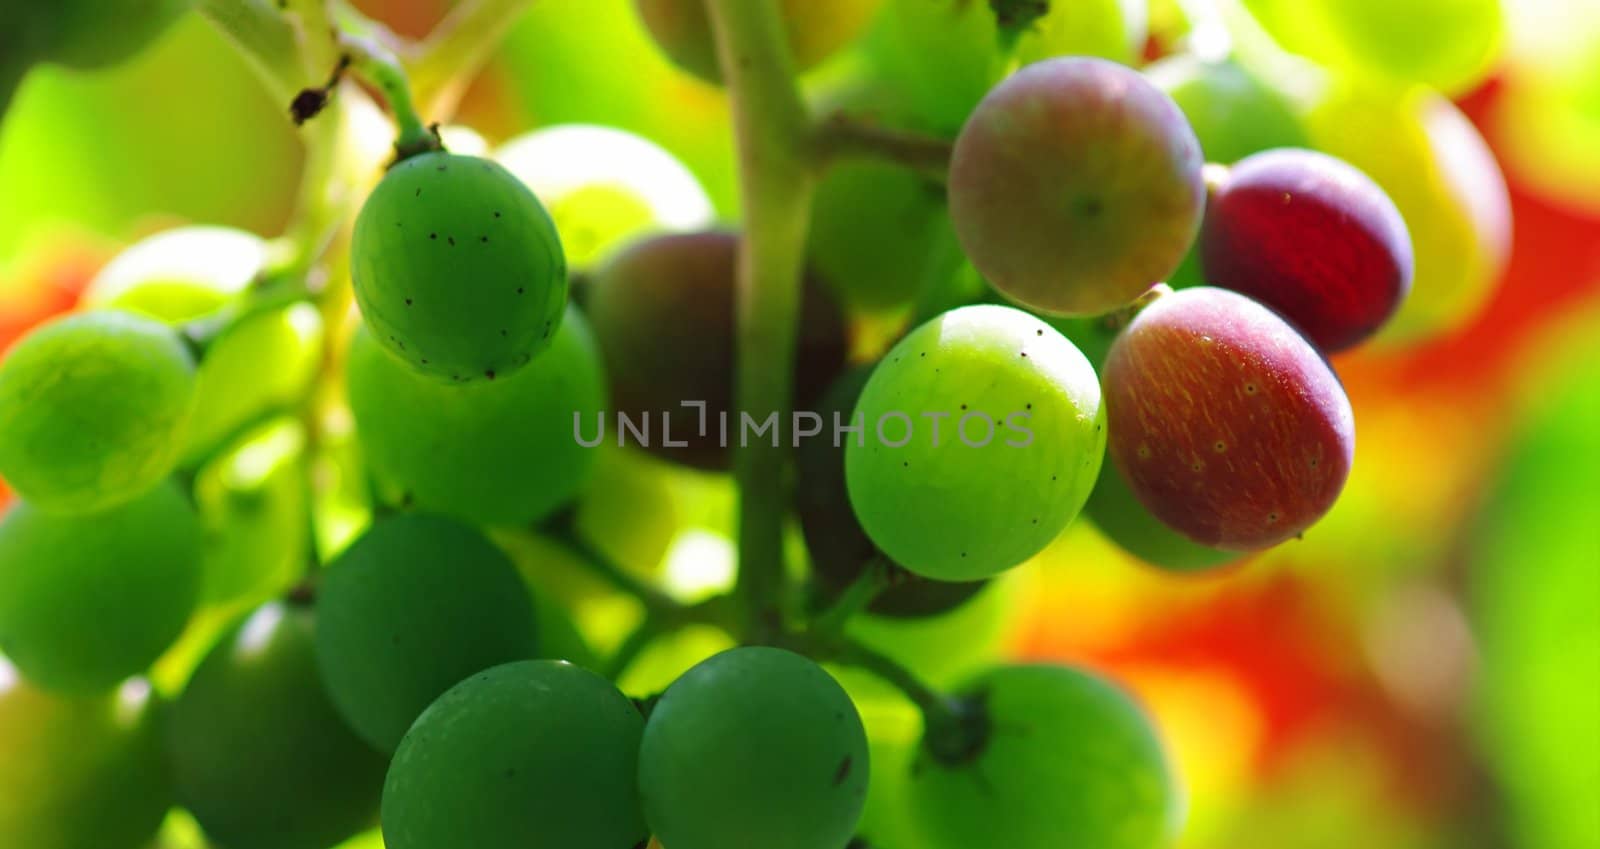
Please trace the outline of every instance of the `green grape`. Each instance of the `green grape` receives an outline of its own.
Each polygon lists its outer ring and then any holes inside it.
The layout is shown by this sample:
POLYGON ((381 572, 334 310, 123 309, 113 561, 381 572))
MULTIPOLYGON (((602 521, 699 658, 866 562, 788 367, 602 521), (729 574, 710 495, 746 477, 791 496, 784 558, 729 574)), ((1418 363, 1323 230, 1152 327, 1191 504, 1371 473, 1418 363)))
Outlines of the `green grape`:
POLYGON ((1394 202, 1410 232, 1414 256, 1414 277, 1410 294, 1376 339, 1392 343, 1417 342, 1446 333, 1472 320, 1487 299, 1507 262, 1511 235, 1510 202, 1504 178, 1484 140, 1456 107, 1438 95, 1416 90, 1400 92, 1387 88, 1347 84, 1334 87, 1305 118, 1316 148, 1352 164, 1374 180, 1394 202), (1383 127, 1381 135, 1361 128, 1383 127))
POLYGON ((850 502, 869 537, 892 560, 925 577, 948 581, 975 580, 1003 572, 1040 552, 1082 509, 1101 466, 1106 438, 1099 383, 1091 366, 1071 343, 1041 320, 1008 306, 980 305, 953 310, 923 325, 901 340, 875 369, 855 409, 864 430, 859 437, 847 434, 845 465, 850 502))
POLYGON ((49 4, 43 4, 36 14, 41 16, 48 45, 44 56, 50 61, 81 70, 105 68, 128 60, 154 42, 190 7, 192 0, 57 0, 49 4))
POLYGON ((125 313, 98 311, 56 319, 33 330, 11 349, 0 366, 0 473, 14 490, 41 509, 65 512, 89 512, 105 508, 149 490, 175 466, 195 400, 195 367, 192 357, 174 332, 155 321, 125 313))
POLYGON ((0 752, 6 753, 0 760, 0 845, 22 849, 139 849, 154 835, 173 800, 171 785, 162 756, 159 732, 160 704, 143 681, 131 681, 117 692, 88 698, 66 698, 29 687, 0 657, 0 752))
POLYGON ((365 203, 357 219, 351 250, 351 266, 356 298, 375 339, 397 357, 434 379, 458 383, 509 377, 548 347, 561 321, 567 294, 566 262, 556 228, 539 200, 509 170, 489 160, 437 152, 412 157, 392 167, 365 203))
MULTIPOLYGON (((856 37, 880 6, 882 0, 777 0, 782 21, 796 70, 807 70, 822 61, 856 37)), ((639 13, 656 42, 674 63, 703 80, 720 83, 721 77, 716 44, 703 0, 635 0, 639 13)))
POLYGON ((292 418, 273 420, 240 436, 197 471, 192 488, 205 538, 203 605, 244 604, 251 607, 288 590, 304 571, 309 533, 308 521, 309 497, 305 464, 306 435, 301 424, 292 418))
POLYGON ((562 239, 569 265, 575 270, 599 266, 630 240, 658 231, 693 231, 709 226, 715 216, 709 199, 695 176, 677 159, 648 139, 614 128, 595 125, 569 124, 542 128, 510 140, 495 152, 495 158, 546 204, 562 239))
POLYGON ((657 574, 683 524, 673 480, 664 464, 642 453, 606 445, 599 448, 594 471, 574 507, 573 526, 579 536, 621 566, 638 575, 648 577, 657 574))
POLYGON ((543 517, 574 498, 586 481, 595 461, 595 453, 574 438, 574 416, 591 422, 606 405, 606 387, 598 351, 585 319, 570 309, 549 350, 524 370, 505 379, 465 386, 444 384, 418 374, 378 345, 370 332, 360 331, 353 338, 348 365, 349 400, 373 474, 416 506, 487 524, 524 524, 543 517))
POLYGON ((1022 34, 1011 57, 1004 52, 991 4, 974 0, 889 0, 866 41, 865 50, 874 78, 894 92, 896 100, 917 117, 916 123, 933 132, 952 133, 959 129, 978 102, 1003 77, 1013 58, 1029 63, 1056 56, 1087 55, 1128 63, 1136 62, 1144 45, 1147 20, 1144 0, 1084 0, 1051 3, 1049 11, 1022 34))
POLYGON ((30 681, 50 689, 71 692, 92 692, 109 688, 125 678, 144 671, 179 635, 194 608, 202 580, 200 530, 192 509, 174 486, 163 484, 131 501, 96 514, 64 515, 46 512, 25 501, 14 504, 0 521, 0 648, 30 681))
POLYGON ((696 666, 671 685, 651 710, 640 748, 638 782, 647 822, 663 845, 677 849, 817 849, 842 846, 850 839, 861 815, 868 784, 869 758, 863 723, 848 695, 828 673, 808 659, 782 649, 747 646, 723 652, 696 666))
POLYGON ((912 670, 932 685, 945 686, 960 683, 979 669, 996 662, 1005 655, 1011 623, 1017 621, 1019 610, 1016 587, 1007 584, 1008 575, 983 584, 983 589, 960 606, 939 614, 915 618, 872 615, 855 617, 845 628, 849 636, 912 670))
POLYGON ((1232 60, 1212 61, 1188 54, 1178 54, 1163 59, 1145 68, 1143 72, 1151 82, 1171 97, 1188 120, 1195 133, 1206 162, 1231 164, 1257 152, 1283 147, 1305 148, 1310 144, 1306 131, 1287 97, 1249 69, 1232 60))
POLYGON ((1449 94, 1463 93, 1482 81, 1492 70, 1504 39, 1504 19, 1501 0, 1407 0, 1401 3, 1372 0, 1244 0, 1259 22, 1286 48, 1342 72, 1359 75, 1382 74, 1407 82, 1423 83, 1449 94))
POLYGON ((380 750, 393 752, 418 715, 443 692, 474 673, 504 663, 536 656, 533 605, 512 562, 476 530, 451 519, 419 514, 403 514, 378 522, 331 564, 318 594, 317 660, 324 684, 341 715, 364 739, 380 750))
POLYGON ((626 693, 658 695, 694 666, 719 653, 736 647, 739 643, 725 631, 711 626, 693 625, 653 639, 617 679, 618 686, 626 693))
POLYGON ((305 303, 255 316, 226 331, 211 344, 199 365, 197 377, 197 402, 189 425, 183 462, 190 466, 210 456, 241 428, 272 411, 292 411, 314 381, 322 362, 323 319, 315 306, 305 303))
POLYGON ((525 661, 499 666, 473 676, 450 689, 423 713, 403 741, 389 770, 383 796, 383 835, 388 849, 456 849, 460 847, 560 847, 564 849, 626 849, 643 843, 648 834, 640 814, 636 775, 642 719, 634 705, 606 680, 580 667, 556 661, 525 661))
POLYGON ((324 849, 370 826, 377 812, 386 759, 366 745, 344 724, 318 680, 314 652, 314 617, 308 609, 273 602, 259 608, 231 630, 211 649, 168 714, 167 751, 180 803, 191 813, 213 843, 230 849, 324 849))
POLYGON ((166 230, 146 238, 125 249, 103 267, 84 290, 82 303, 96 307, 113 307, 143 314, 171 324, 179 324, 214 313, 232 298, 243 293, 265 268, 268 251, 267 242, 252 233, 227 227, 191 226, 166 230))
POLYGON ((901 308, 915 299, 934 274, 954 274, 958 250, 944 203, 943 188, 916 173, 895 165, 868 161, 848 161, 832 166, 818 184, 809 230, 808 259, 823 280, 833 288, 842 302, 860 309, 878 311, 901 308))
POLYGON ((534 643, 539 649, 541 655, 550 659, 565 661, 586 668, 599 668, 600 661, 565 606, 530 587, 536 628, 534 643))
POLYGON ((1182 572, 1205 570, 1237 561, 1242 556, 1237 552, 1223 551, 1198 544, 1170 528, 1158 519, 1139 501, 1114 463, 1106 463, 1085 508, 1085 514, 1104 535, 1123 550, 1152 566, 1182 572))
POLYGON ((945 763, 924 749, 911 772, 907 796, 928 849, 1055 849, 1064 845, 1103 849, 1160 849, 1172 845, 1182 820, 1182 793, 1154 729, 1139 707, 1117 687, 1089 673, 1055 665, 1001 666, 979 676, 965 690, 980 701, 988 717, 988 737, 975 756, 961 763, 945 763))

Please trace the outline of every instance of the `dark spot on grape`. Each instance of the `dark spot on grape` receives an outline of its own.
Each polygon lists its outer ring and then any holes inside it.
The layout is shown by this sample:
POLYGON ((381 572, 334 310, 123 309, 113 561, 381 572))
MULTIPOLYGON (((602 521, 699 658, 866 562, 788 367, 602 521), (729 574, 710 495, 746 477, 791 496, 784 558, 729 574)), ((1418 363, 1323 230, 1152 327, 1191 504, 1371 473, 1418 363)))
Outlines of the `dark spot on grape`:
POLYGON ((1086 217, 1097 217, 1103 210, 1103 204, 1100 198, 1096 197, 1088 197, 1079 199, 1076 205, 1079 213, 1086 217))
POLYGON ((516 294, 521 295, 523 295, 525 291, 523 287, 518 287, 516 291, 516 294))
POLYGON ((513 778, 517 775, 515 767, 506 769, 504 774, 506 778, 513 778))
POLYGON ((1309 462, 1310 467, 1315 468, 1318 466, 1319 462, 1317 458, 1311 458, 1309 462))
POLYGON ((1052 474, 1051 479, 1052 483, 1053 482, 1057 481, 1057 476, 1052 474))
POLYGON ((1214 445, 1214 452, 1221 453, 1225 452, 1227 447, 1224 441, 1218 440, 1214 445))
POLYGON ((437 171, 441 172, 445 172, 447 169, 447 165, 442 164, 437 167, 437 171))
POLYGON ((964 403, 960 405, 960 409, 962 410, 966 410, 968 409, 968 405, 964 403))
POLYGON ((436 240, 437 238, 437 234, 435 233, 430 233, 429 236, 430 240, 436 240))
POLYGON ((839 765, 833 778, 833 786, 839 786, 847 779, 853 765, 853 756, 846 755, 839 765))
POLYGON ((503 337, 507 337, 509 332, 505 329, 501 329, 499 334, 503 337))
POLYGON ((486 378, 492 382, 495 378, 495 370, 489 369, 484 372, 486 378))
POLYGON ((1042 336, 1042 329, 1036 329, 1036 336, 1042 336))
POLYGON ((427 365, 429 364, 429 360, 425 358, 424 358, 419 361, 423 365, 427 365))
POLYGON ((413 305, 413 299, 409 298, 405 298, 405 304, 409 307, 413 305))
POLYGON ((402 493, 401 502, 402 507, 410 508, 414 502, 414 495, 409 491, 402 493))
POLYGON ((495 211, 494 210, 493 215, 496 219, 501 218, 501 212, 499 211, 495 211))
POLYGON ((967 556, 967 552, 963 551, 959 553, 961 558, 966 558, 967 556))
POLYGON ((1267 517, 1268 524, 1276 523, 1279 517, 1277 512, 1270 512, 1267 517))
POLYGON ((1191 466, 1191 470, 1196 473, 1200 473, 1203 469, 1203 465, 1200 461, 1195 461, 1191 466))
POLYGON ((926 352, 920 352, 918 357, 922 357, 925 358, 926 356, 926 352))
POLYGON ((909 468, 909 461, 903 461, 903 467, 909 468))
POLYGON ((1253 395, 1257 393, 1257 386, 1253 383, 1247 383, 1244 388, 1246 394, 1253 395))
POLYGON ((1028 402, 1025 406, 1026 411, 1027 410, 1031 410, 1032 408, 1032 404, 1028 402))
POLYGON ((489 242, 489 238, 486 234, 480 237, 481 242, 486 244, 489 242))
POLYGON ((455 246, 455 241, 453 237, 448 237, 447 240, 449 246, 455 246))
POLYGON ((419 198, 422 192, 422 189, 420 187, 415 190, 415 192, 414 196, 419 198))

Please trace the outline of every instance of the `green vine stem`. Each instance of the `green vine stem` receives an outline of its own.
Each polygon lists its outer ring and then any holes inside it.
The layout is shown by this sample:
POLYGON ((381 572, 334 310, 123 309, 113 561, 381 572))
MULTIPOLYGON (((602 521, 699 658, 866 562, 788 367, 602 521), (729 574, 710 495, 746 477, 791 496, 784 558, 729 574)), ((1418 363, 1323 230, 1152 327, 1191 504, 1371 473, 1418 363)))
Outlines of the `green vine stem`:
POLYGON ((521 15, 535 0, 462 0, 416 48, 411 66, 417 100, 428 114, 437 115, 453 114, 472 79, 479 73, 521 15))
POLYGON ((893 573, 891 563, 879 556, 870 562, 859 577, 844 590, 831 605, 813 618, 811 624, 811 633, 837 636, 842 634, 850 619, 867 608, 875 598, 891 585, 893 573))
POLYGON ((823 120, 816 129, 815 142, 817 153, 824 163, 846 158, 878 158, 897 163, 923 176, 940 183, 947 181, 953 142, 945 139, 884 127, 840 112, 823 120))
POLYGON ((839 642, 805 646, 806 652, 814 658, 863 669, 900 690, 919 709, 924 721, 924 748, 938 760, 950 764, 963 762, 982 750, 990 732, 988 715, 980 699, 963 699, 945 695, 929 687, 898 662, 859 643, 844 640, 839 642))
POLYGON ((384 45, 373 39, 341 33, 340 46, 350 61, 350 70, 370 83, 380 91, 398 127, 398 134, 395 144, 397 162, 422 153, 442 149, 437 134, 424 123, 414 104, 409 78, 398 57, 384 45))
MULTIPOLYGON (((734 119, 744 226, 738 269, 736 409, 759 420, 776 413, 781 435, 791 402, 801 268, 814 187, 809 115, 802 99, 775 4, 746 0, 707 0, 734 119)), ((785 571, 783 537, 787 501, 786 478, 788 454, 780 437, 778 447, 762 438, 734 447, 736 480, 740 491, 737 591, 746 608, 745 637, 753 642, 768 639, 781 629, 781 604, 785 571)))

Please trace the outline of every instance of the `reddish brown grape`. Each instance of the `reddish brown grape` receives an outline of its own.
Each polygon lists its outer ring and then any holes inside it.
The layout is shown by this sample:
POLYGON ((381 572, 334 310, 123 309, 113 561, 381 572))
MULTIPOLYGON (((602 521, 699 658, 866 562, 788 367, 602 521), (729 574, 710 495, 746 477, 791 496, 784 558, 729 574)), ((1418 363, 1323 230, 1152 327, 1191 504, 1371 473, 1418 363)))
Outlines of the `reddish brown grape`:
POLYGON ((1194 240, 1205 200, 1200 147, 1184 116, 1170 98, 1131 69, 1100 59, 1060 58, 1029 65, 1000 84, 980 103, 958 137, 951 164, 949 194, 953 222, 966 254, 989 281, 1009 297, 1033 309, 1062 314, 1100 314, 1130 302, 1176 269, 1194 240))
POLYGON ((1362 172, 1339 159, 1309 150, 1279 149, 1250 156, 1237 164, 1207 207, 1200 243, 1200 254, 1207 282, 1249 295, 1283 314, 1325 352, 1344 350, 1368 338, 1394 313, 1410 290, 1413 276, 1413 247, 1404 219, 1384 191, 1362 172))
POLYGON ((1160 520, 1199 544, 1230 550, 1260 550, 1298 536, 1329 510, 1345 483, 1353 456, 1354 428, 1350 404, 1336 376, 1311 344, 1274 312, 1242 295, 1208 286, 1167 294, 1140 312, 1113 344, 1103 372, 1111 456, 1137 498, 1160 520))
MULTIPOLYGON (((734 294, 738 241, 734 233, 713 231, 694 234, 661 236, 640 243, 620 254, 594 281, 585 303, 611 378, 615 413, 628 419, 646 432, 649 451, 670 460, 712 470, 727 469, 730 453, 724 446, 738 442, 742 420, 732 409, 735 355, 734 294), (704 420, 700 408, 683 404, 704 401, 704 420), (685 446, 666 446, 668 438, 685 446), (727 420, 725 441, 721 417, 727 420)), ((807 280, 796 352, 796 403, 802 405, 816 398, 843 369, 848 348, 843 315, 819 285, 807 280)), ((607 440, 639 444, 633 432, 605 433, 607 440)))

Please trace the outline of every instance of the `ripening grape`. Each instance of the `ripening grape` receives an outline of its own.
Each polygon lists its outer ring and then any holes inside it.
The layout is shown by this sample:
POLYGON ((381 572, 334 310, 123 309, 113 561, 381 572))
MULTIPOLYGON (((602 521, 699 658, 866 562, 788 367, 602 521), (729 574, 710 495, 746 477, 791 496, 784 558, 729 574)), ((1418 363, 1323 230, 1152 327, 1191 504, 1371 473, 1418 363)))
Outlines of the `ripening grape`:
MULTIPOLYGON (((845 374, 826 392, 814 411, 821 417, 821 434, 801 442, 796 452, 797 477, 794 502, 811 560, 813 577, 826 595, 836 595, 859 577, 878 551, 856 518, 849 501, 845 478, 845 446, 848 435, 835 439, 835 424, 848 426, 872 369, 864 367, 845 374)), ((881 591, 868 607, 871 612, 890 617, 919 617, 940 614, 967 602, 986 585, 985 581, 955 582, 934 581, 918 577, 881 591)))
POLYGON ((1146 39, 1147 15, 1146 0, 1083 0, 1049 3, 1044 16, 1032 22, 1017 38, 1014 52, 1006 53, 991 3, 972 0, 886 0, 884 10, 866 39, 865 52, 874 77, 888 86, 897 102, 916 116, 918 123, 935 132, 955 132, 990 88, 1004 76, 1012 59, 1027 63, 1064 55, 1093 56, 1125 63, 1137 61, 1146 39))
POLYGON ((1233 60, 1207 60, 1191 54, 1176 54, 1155 62, 1142 70, 1151 83, 1171 96, 1193 128, 1206 162, 1231 164, 1255 153, 1281 147, 1307 147, 1308 136, 1288 97, 1250 69, 1233 60))
POLYGON ((38 690, 26 682, 0 657, 0 751, 6 754, 0 761, 0 845, 24 849, 136 849, 147 846, 173 801, 171 784, 163 762, 158 723, 162 706, 144 681, 131 681, 115 692, 84 698, 68 698, 38 690))
POLYGON ((191 5, 192 0, 57 0, 49 4, 40 4, 37 11, 39 31, 45 45, 44 59, 76 69, 89 70, 104 68, 124 62, 154 43, 191 5))
POLYGON ((554 224, 538 199, 503 166, 486 159, 435 152, 412 157, 392 167, 362 207, 356 223, 351 250, 351 266, 356 298, 375 339, 394 355, 429 377, 454 384, 507 378, 548 347, 561 322, 567 294, 566 263, 554 224))
POLYGON ((536 632, 531 600, 513 563, 476 530, 454 520, 423 514, 403 514, 379 521, 342 554, 326 572, 317 599, 317 658, 324 685, 341 715, 370 745, 392 753, 418 715, 443 692, 476 672, 505 663, 534 657, 536 632))
POLYGON ((37 327, 14 346, 0 363, 0 473, 13 489, 39 509, 66 512, 88 512, 108 507, 150 489, 175 466, 195 400, 195 362, 174 331, 153 320, 115 311, 98 311, 67 316, 37 327))
POLYGON ((1484 139, 1456 107, 1436 94, 1418 91, 1403 92, 1349 84, 1337 87, 1314 107, 1306 119, 1315 148, 1344 160, 1372 178, 1393 201, 1411 233, 1415 271, 1411 293, 1377 339, 1394 342, 1424 340, 1462 326, 1477 314, 1505 268, 1511 236, 1510 203, 1504 179, 1484 139), (1382 127, 1383 133, 1373 133, 1361 128, 1382 127))
POLYGON ((1364 75, 1385 74, 1402 81, 1423 83, 1452 95, 1468 91, 1492 70, 1504 37, 1502 0, 1408 0, 1400 3, 1376 0, 1245 0, 1245 4, 1284 47, 1336 70, 1364 75))
POLYGON ((1204 200, 1203 162, 1195 136, 1171 99, 1132 70, 1102 59, 1064 58, 1035 63, 1005 80, 980 103, 958 137, 951 163, 949 193, 952 221, 969 259, 998 290, 1025 306, 1051 313, 1088 315, 1107 312, 1129 303, 1178 267, 1198 231, 1204 200))
POLYGON ((133 244, 114 257, 97 273, 82 295, 84 305, 120 308, 176 324, 211 314, 230 299, 243 293, 264 269, 268 258, 268 245, 262 238, 243 230, 214 226, 187 226, 162 231, 133 244))
POLYGON ((180 801, 215 844, 233 849, 323 849, 365 829, 376 815, 386 760, 364 743, 343 723, 319 681, 314 658, 314 617, 308 609, 274 602, 261 607, 222 637, 199 666, 168 714, 167 752, 180 801))
POLYGON ((585 269, 601 264, 630 240, 655 231, 688 232, 711 225, 714 215, 711 202, 695 176, 671 154, 646 138, 618 129, 597 125, 567 124, 542 128, 510 140, 497 151, 494 157, 545 203, 560 235, 570 268, 585 269))
POLYGON ((1311 344, 1274 312, 1241 294, 1205 286, 1166 294, 1144 309, 1114 342, 1104 369, 1110 453, 1134 494, 1157 518, 1198 544, 1235 551, 1263 550, 1300 535, 1332 507, 1348 475, 1355 445, 1351 406, 1335 374, 1311 344))
POLYGON ((1123 550, 1149 565, 1177 572, 1199 571, 1231 563, 1239 559, 1239 554, 1200 545, 1168 527, 1153 515, 1135 496, 1124 477, 1114 463, 1106 463, 1084 509, 1084 514, 1106 538, 1123 550))
POLYGON ((446 692, 419 717, 392 760, 383 794, 383 835, 387 849, 455 849, 459 847, 560 847, 564 849, 627 849, 643 843, 648 834, 641 815, 636 777, 643 720, 634 705, 606 680, 582 668, 558 661, 525 661, 499 666, 472 676, 446 692))
POLYGON ((869 773, 867 742, 861 720, 848 695, 828 673, 804 656, 765 646, 726 650, 695 666, 670 686, 651 710, 639 752, 638 784, 647 823, 664 846, 682 849, 817 849, 842 846, 850 839, 863 809, 869 773))
POLYGON ((12 505, 0 523, 0 647, 29 681, 50 689, 71 692, 93 692, 110 688, 126 677, 142 672, 178 637, 196 604, 201 584, 201 533, 192 509, 177 488, 165 483, 128 502, 95 514, 65 515, 43 511, 25 500, 12 505))
POLYGON ((1307 150, 1279 149, 1250 156, 1237 164, 1208 203, 1199 249, 1206 279, 1218 286, 1246 294, 1282 314, 1324 352, 1344 350, 1368 338, 1393 314, 1410 290, 1413 268, 1412 245, 1405 221, 1383 190, 1360 171, 1333 157, 1307 150))
POLYGON ((977 580, 1005 571, 1038 553, 1078 514, 1090 492, 1104 456, 1105 437, 1100 388, 1094 370, 1074 346, 1045 322, 1020 310, 996 305, 977 305, 951 311, 915 329, 886 354, 864 388, 857 409, 864 432, 846 435, 845 470, 850 502, 868 535, 888 557, 919 575, 945 581, 977 580))
POLYGON ((1060 666, 1028 665, 996 667, 971 682, 964 691, 981 702, 988 716, 988 738, 973 759, 947 764, 924 749, 911 773, 906 795, 928 849, 1057 849, 1068 846, 1102 849, 1164 849, 1174 842, 1183 816, 1183 795, 1154 729, 1142 710, 1116 686, 1090 673, 1060 666))
MULTIPOLYGON (((796 70, 803 71, 819 63, 855 38, 871 19, 882 0, 779 0, 780 15, 796 70)), ((703 0, 636 0, 639 14, 656 43, 677 66, 706 81, 720 83, 722 78, 715 39, 703 0)))
POLYGON ((818 183, 808 234, 808 260, 842 302, 871 312, 902 308, 918 296, 933 274, 954 275, 959 254, 945 208, 943 187, 914 172, 892 164, 868 161, 851 161, 834 164, 818 183))
MULTIPOLYGON (((726 446, 737 443, 741 425, 739 412, 733 409, 735 351, 734 298, 738 237, 730 232, 711 231, 693 234, 660 236, 629 247, 595 278, 586 304, 611 377, 615 411, 637 425, 648 415, 648 450, 667 459, 711 470, 726 469, 732 457, 726 446), (699 407, 684 407, 685 402, 705 402, 703 417, 699 407), (726 417, 728 439, 723 440, 722 418, 726 417)), ((816 283, 804 283, 795 356, 795 400, 801 406, 814 399, 843 368, 848 344, 843 315, 816 283)), ((633 434, 625 434, 628 445, 640 442, 633 434)))
POLYGON ((579 493, 594 462, 594 452, 574 439, 574 416, 580 415, 589 428, 605 405, 606 388, 599 355, 586 322, 576 310, 569 310, 549 350, 526 368, 504 379, 467 385, 444 384, 417 373, 376 343, 370 330, 357 331, 352 341, 347 371, 349 398, 366 458, 378 480, 399 493, 401 502, 487 524, 524 524, 547 515, 579 493))

